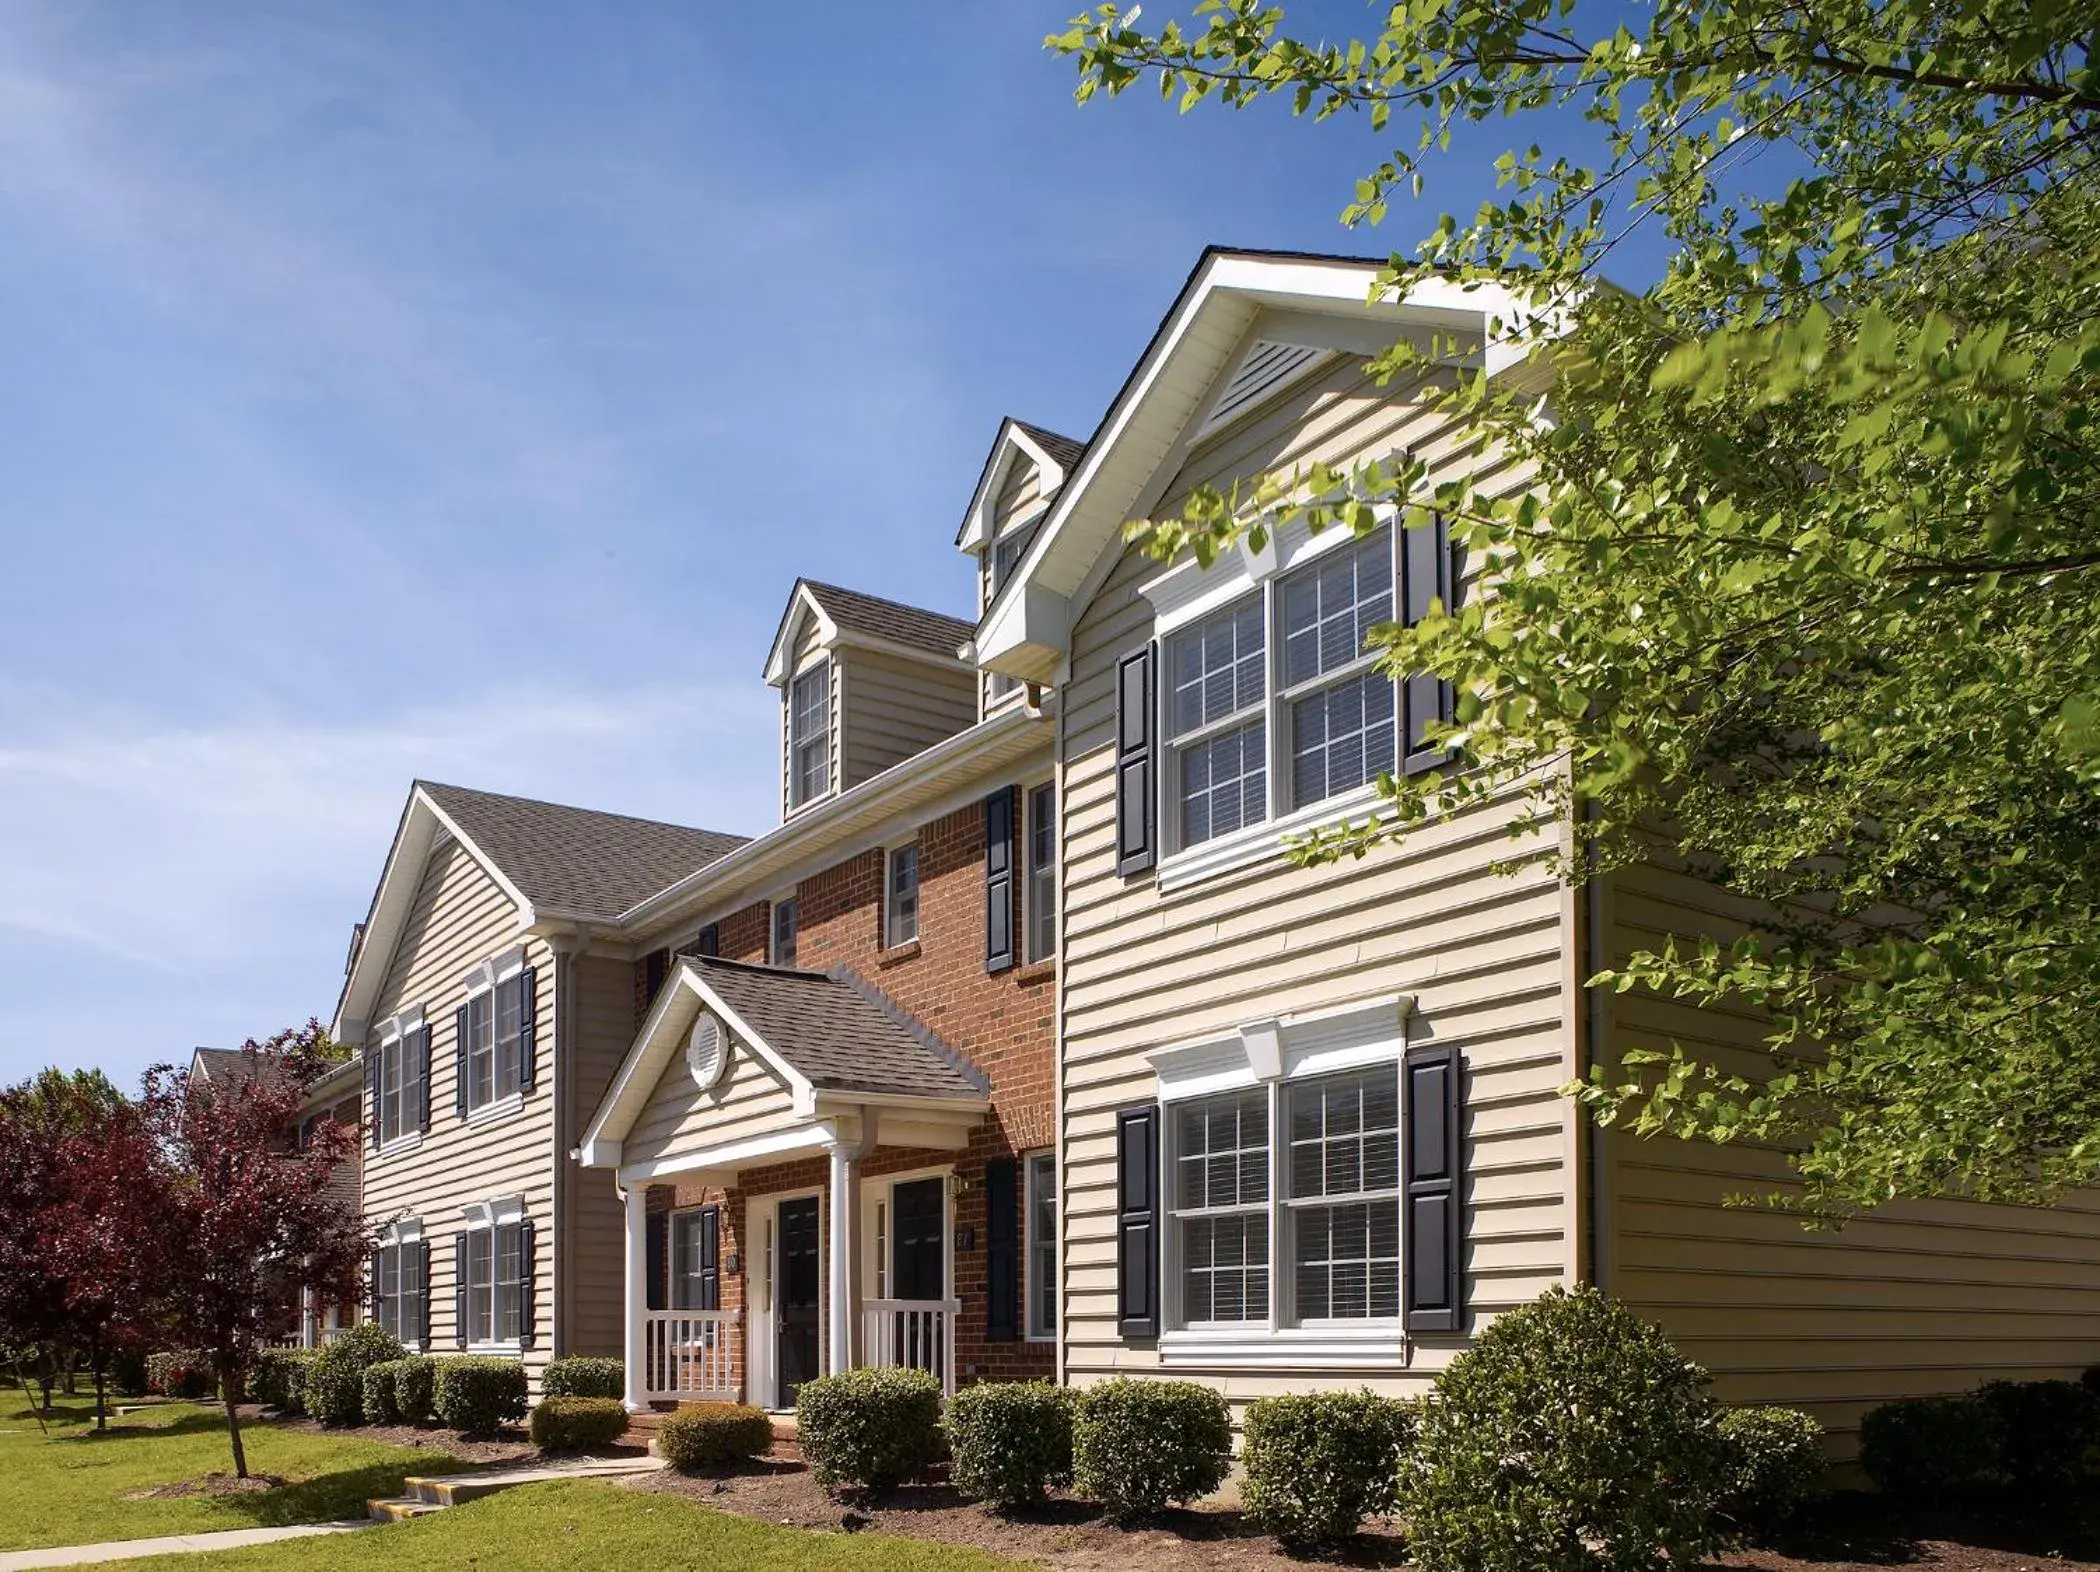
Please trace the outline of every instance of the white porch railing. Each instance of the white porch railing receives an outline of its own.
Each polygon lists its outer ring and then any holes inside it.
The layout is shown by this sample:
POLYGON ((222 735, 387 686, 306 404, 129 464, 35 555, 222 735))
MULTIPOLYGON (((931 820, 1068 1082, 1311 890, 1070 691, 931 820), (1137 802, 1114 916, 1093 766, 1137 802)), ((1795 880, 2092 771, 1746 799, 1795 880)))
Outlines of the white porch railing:
POLYGON ((871 1367, 908 1367, 922 1369, 940 1378, 947 1393, 955 1392, 953 1327, 960 1310, 960 1300, 931 1301, 879 1299, 864 1301, 863 1363, 871 1367))
POLYGON ((645 1312, 643 1386, 646 1399, 698 1399, 734 1401, 740 1400, 739 1359, 732 1346, 731 1328, 740 1321, 741 1311, 685 1311, 645 1312))

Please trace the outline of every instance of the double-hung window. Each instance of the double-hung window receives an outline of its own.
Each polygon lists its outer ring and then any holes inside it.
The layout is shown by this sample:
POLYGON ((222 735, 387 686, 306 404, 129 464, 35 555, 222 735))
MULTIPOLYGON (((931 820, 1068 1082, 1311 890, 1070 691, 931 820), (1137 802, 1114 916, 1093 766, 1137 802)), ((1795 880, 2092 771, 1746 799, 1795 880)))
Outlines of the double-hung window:
POLYGON ((1025 1182, 1027 1336, 1032 1340, 1054 1340, 1058 1318, 1056 1161, 1053 1153, 1043 1152, 1027 1156, 1025 1182))
POLYGON ((1288 714, 1291 806, 1305 806, 1352 790, 1394 769, 1397 713, 1395 685, 1365 641, 1373 626, 1393 620, 1393 568, 1390 535, 1382 531, 1345 550, 1335 551, 1282 580, 1277 599, 1281 641, 1281 698, 1288 714))
POLYGON ((1049 958, 1057 952, 1056 914, 1057 845, 1056 792, 1054 783, 1046 783, 1030 789, 1026 795, 1026 916, 1024 926, 1025 959, 1032 964, 1049 958))
POLYGON ((425 1130, 427 1121, 429 1035, 420 1006, 382 1023, 366 1064, 372 1087, 372 1113, 376 1143, 383 1147, 425 1130))
POLYGON ((771 963, 776 967, 793 968, 796 964, 798 942, 798 900, 791 896, 773 903, 771 914, 771 963))
POLYGON ((419 1347, 426 1335, 428 1310, 427 1247, 417 1227, 396 1225, 372 1256, 372 1297, 374 1318, 383 1330, 405 1344, 419 1347))
POLYGON ((1401 1313, 1400 1110, 1398 1066, 1386 1064, 1172 1104, 1169 1124, 1173 1275, 1178 1297, 1177 1326, 1185 1328, 1252 1323, 1307 1327, 1398 1320, 1401 1313))
POLYGON ((789 689, 789 806, 798 807, 827 793, 831 784, 831 664, 827 657, 794 678, 789 689))
POLYGON ((522 951, 513 951, 510 955, 482 967, 468 977, 469 995, 461 1014, 461 1067, 465 1090, 464 1105, 467 1113, 521 1097, 526 1076, 527 1024, 534 1002, 527 996, 535 974, 523 965, 522 951))
POLYGON ((719 1308, 719 1209, 699 1208, 672 1213, 671 1226, 672 1308, 682 1310, 714 1310, 719 1308))
POLYGON ((1180 844, 1194 845, 1266 818, 1268 745, 1263 597, 1259 592, 1208 616, 1168 640, 1165 683, 1166 731, 1173 757, 1180 844))
POLYGON ((889 849, 886 860, 883 943, 892 947, 908 943, 918 938, 919 924, 920 849, 915 841, 889 849))
POLYGON ((456 1314, 460 1317, 459 1340, 463 1346, 520 1344, 526 1335, 531 1273, 533 1269, 532 1230, 516 1201, 469 1209, 472 1225, 457 1236, 456 1314))

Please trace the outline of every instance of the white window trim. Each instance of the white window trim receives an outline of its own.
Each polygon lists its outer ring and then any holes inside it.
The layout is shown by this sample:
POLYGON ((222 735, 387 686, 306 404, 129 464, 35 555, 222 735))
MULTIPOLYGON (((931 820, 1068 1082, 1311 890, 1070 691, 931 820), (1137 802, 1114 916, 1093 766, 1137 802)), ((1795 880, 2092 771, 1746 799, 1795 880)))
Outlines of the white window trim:
POLYGON ((840 771, 840 751, 837 721, 839 673, 830 650, 826 649, 807 660, 788 677, 783 693, 785 716, 787 782, 785 795, 789 813, 798 813, 836 794, 840 771), (823 730, 827 739, 825 782, 822 788, 806 796, 797 796, 799 776, 799 747, 795 724, 795 689, 802 679, 814 673, 820 666, 826 670, 823 730))
POLYGON ((1056 898, 1056 883, 1062 870, 1061 845, 1063 804, 1054 776, 1020 783, 1021 821, 1019 869, 1022 883, 1022 960, 1025 965, 1042 965, 1056 960, 1061 952, 1061 928, 1062 902, 1056 898), (1036 879, 1033 856, 1036 793, 1049 787, 1052 801, 1052 839, 1050 868, 1052 887, 1051 921, 1048 947, 1038 950, 1035 930, 1033 889, 1036 879))
MULTIPOLYGON (((420 1218, 396 1219, 386 1231, 385 1237, 379 1248, 383 1250, 389 1248, 399 1249, 404 1246, 423 1243, 423 1230, 420 1218)), ((407 1348, 418 1354, 429 1352, 423 1340, 403 1337, 398 1339, 407 1348)), ((427 1272, 423 1286, 424 1299, 427 1307, 430 1300, 431 1288, 427 1272)))
MULTIPOLYGON (((485 1231, 491 1235, 491 1317, 493 1323, 495 1287, 495 1255, 494 1232, 497 1227, 523 1222, 525 1215, 523 1196, 509 1196, 467 1204, 461 1211, 467 1235, 485 1231)), ((520 1356, 523 1352, 523 1338, 503 1340, 474 1340, 470 1338, 464 1351, 469 1355, 520 1356)))
MULTIPOLYGON (((1162 760, 1156 775, 1156 812, 1163 848, 1155 874, 1162 894, 1260 865, 1287 861, 1289 840, 1379 815, 1382 801, 1374 782, 1287 812, 1279 812, 1288 791, 1289 758, 1284 723, 1291 700, 1346 679, 1342 669, 1287 690, 1282 684, 1276 583, 1287 574, 1330 553, 1355 546, 1361 538, 1347 528, 1333 525, 1316 533, 1301 519, 1274 529, 1260 552, 1242 543, 1237 551, 1205 568, 1188 559, 1138 587, 1154 609, 1155 634, 1163 651, 1174 634, 1258 591, 1263 603, 1263 696, 1259 714, 1265 726, 1266 810, 1263 820, 1189 846, 1180 845, 1179 751, 1202 736, 1196 731, 1178 742, 1168 737, 1166 680, 1159 682, 1157 729, 1162 760)), ((1398 595, 1398 507, 1383 503, 1374 510, 1395 554, 1394 594, 1398 595)), ((1252 709, 1236 721, 1204 729, 1221 732, 1252 721, 1252 709)), ((1404 741, 1395 734, 1396 759, 1404 741)))
MULTIPOLYGON (((525 968, 527 953, 525 946, 515 945, 469 969, 462 978, 467 1004, 483 993, 492 995, 498 986, 517 977, 525 968)), ((522 1085, 519 1090, 477 1106, 469 1104, 465 1122, 471 1127, 496 1123, 518 1114, 525 1104, 522 1085)), ((494 1052, 496 1016, 493 998, 490 1007, 491 1047, 494 1052)), ((463 1076, 467 1070, 462 1063, 454 1072, 463 1076)))
MULTIPOLYGON (((378 1024, 376 1042, 381 1055, 378 1095, 374 1100, 383 1121, 384 1073, 384 1058, 389 1051, 398 1052, 402 1044, 411 1034, 422 1029, 425 1023, 425 1013, 422 1005, 414 1005, 378 1024)), ((382 1158, 403 1155, 417 1150, 422 1143, 424 1132, 420 1129, 399 1131, 391 1140, 382 1140, 375 1150, 375 1155, 382 1158)), ((404 1088, 406 1079, 404 1065, 402 1074, 404 1088)))
MULTIPOLYGON (((1399 1074, 1415 997, 1387 994, 1341 1007, 1278 1020, 1247 1022, 1235 1031, 1163 1048, 1148 1055, 1163 1108, 1163 1164, 1170 1175, 1173 1158, 1171 1111, 1176 1104, 1265 1087, 1268 1093, 1269 1139, 1270 1292, 1268 1322, 1182 1324, 1179 1315, 1178 1229, 1171 1205, 1163 1205, 1162 1297, 1165 1314, 1158 1348, 1163 1369, 1396 1370, 1408 1368, 1412 1350, 1400 1317, 1338 1320, 1287 1326, 1289 1289, 1279 1258, 1284 1245, 1285 1178, 1284 1093, 1290 1083, 1390 1063, 1399 1074)), ((1403 1205, 1401 1249, 1407 1248, 1403 1205)))
MULTIPOLYGON (((1035 1269, 1037 1248, 1040 1242, 1035 1236, 1035 1211, 1041 1184, 1037 1176, 1039 1168, 1047 1163, 1053 1203, 1058 1201, 1057 1164, 1055 1151, 1046 1149, 1024 1153, 1022 1157, 1023 1185, 1023 1259, 1024 1335, 1027 1342, 1038 1344, 1056 1344, 1059 1318, 1053 1311, 1050 1324, 1046 1329, 1037 1327, 1036 1316, 1038 1284, 1035 1269)), ((1054 1279, 1062 1229, 1061 1222, 1053 1229, 1049 1242, 1054 1279)), ((1061 1305, 1061 1285, 1058 1299, 1061 1305)))
POLYGON ((920 906, 923 893, 923 855, 920 836, 915 832, 884 847, 882 862, 882 902, 881 906, 882 948, 888 950, 918 942, 920 934, 922 913, 920 906), (912 932, 902 935, 898 933, 892 879, 895 857, 907 848, 918 855, 913 892, 912 932))

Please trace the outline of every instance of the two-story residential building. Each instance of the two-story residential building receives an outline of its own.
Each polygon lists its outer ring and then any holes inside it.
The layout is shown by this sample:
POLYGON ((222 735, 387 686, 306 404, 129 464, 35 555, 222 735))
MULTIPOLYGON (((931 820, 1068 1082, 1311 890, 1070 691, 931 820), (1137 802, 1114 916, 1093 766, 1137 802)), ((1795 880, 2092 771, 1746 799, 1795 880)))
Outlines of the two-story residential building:
POLYGON ((1764 1027, 1754 1019, 1643 996, 1585 991, 1582 978, 1671 934, 1733 936, 1752 912, 1661 861, 1571 890, 1509 838, 1515 804, 1481 807, 1363 857, 1309 870, 1287 863, 1286 838, 1373 812, 1378 774, 1449 768, 1423 726, 1451 714, 1452 695, 1432 679, 1389 680, 1366 654, 1367 630, 1479 592, 1439 522, 1359 536, 1286 527, 1261 548, 1164 566, 1125 538, 1126 520, 1177 515, 1197 489, 1405 453, 1428 461, 1432 483, 1470 470, 1490 489, 1527 483, 1492 444, 1426 403, 1425 392, 1461 372, 1537 376, 1498 334, 1519 304, 1502 289, 1426 281, 1396 299, 1370 261, 1212 251, 1205 254, 1082 453, 1059 457, 1066 476, 988 604, 971 652, 996 680, 1039 685, 1058 720, 1060 1372, 1071 1383, 1152 1370, 1216 1384, 1237 1404, 1269 1392, 1356 1384, 1416 1392, 1491 1318, 1557 1283, 1595 1281, 1656 1321, 1716 1375, 1723 1399, 1804 1405, 1848 1455, 1863 1410, 1895 1396, 1960 1389, 1983 1377, 2070 1375, 2100 1355, 2100 1209, 2086 1196, 2049 1209, 1906 1201, 1827 1234, 1729 1196, 1785 1187, 1782 1152, 1634 1139, 1592 1127, 1557 1089, 1620 1048, 1684 1042, 1754 1071, 1764 1027), (1380 386, 1364 360, 1405 335, 1441 357, 1434 369, 1380 386))

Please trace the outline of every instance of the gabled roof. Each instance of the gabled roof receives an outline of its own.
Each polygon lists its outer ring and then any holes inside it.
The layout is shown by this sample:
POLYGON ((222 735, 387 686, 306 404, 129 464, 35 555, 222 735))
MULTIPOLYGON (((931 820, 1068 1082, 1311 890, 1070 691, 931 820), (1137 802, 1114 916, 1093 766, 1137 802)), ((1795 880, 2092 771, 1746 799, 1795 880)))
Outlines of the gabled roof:
POLYGON ((1519 363, 1529 351, 1521 329, 1535 308, 1510 285, 1432 277, 1413 282, 1404 294, 1383 281, 1386 260, 1211 248, 1206 249, 1051 505, 1023 561, 986 612, 969 653, 988 668, 1031 681, 1050 680, 1067 651, 1072 626, 1120 549, 1124 523, 1154 508, 1218 397, 1225 377, 1263 330, 1289 343, 1317 343, 1370 356, 1406 335, 1436 353, 1495 374, 1519 363))
POLYGON ((520 931, 546 919, 610 926, 623 911, 746 843, 744 837, 418 780, 412 787, 342 988, 332 1029, 338 1040, 360 1044, 371 1023, 369 1014, 406 923, 426 862, 441 836, 450 834, 511 901, 520 931))
POLYGON ((976 551, 989 546, 993 535, 993 505, 1016 461, 1030 463, 1038 470, 1040 491, 1046 498, 1054 495, 1083 458, 1088 444, 1010 416, 1003 418, 975 486, 955 542, 959 550, 976 551))
POLYGON ((1068 473, 1074 468, 1085 452, 1086 443, 1017 419, 1013 422, 1017 428, 1031 437, 1068 473))
POLYGON ((742 845, 749 837, 427 782, 418 785, 472 843, 533 906, 609 921, 640 901, 742 845))
POLYGON ((976 630, 970 621, 889 599, 807 579, 798 579, 782 615, 765 667, 765 680, 776 685, 789 678, 788 654, 802 619, 817 617, 822 644, 861 644, 954 666, 961 665, 959 652, 976 630))
POLYGON ((986 1076, 874 986, 844 968, 814 972, 694 956, 680 956, 587 1128, 581 1147, 587 1165, 611 1166, 703 1007, 717 1016, 741 1048, 760 1057, 790 1089, 798 1116, 814 1117, 819 1095, 970 1110, 989 1102, 986 1076))

